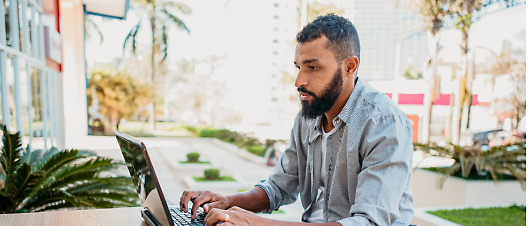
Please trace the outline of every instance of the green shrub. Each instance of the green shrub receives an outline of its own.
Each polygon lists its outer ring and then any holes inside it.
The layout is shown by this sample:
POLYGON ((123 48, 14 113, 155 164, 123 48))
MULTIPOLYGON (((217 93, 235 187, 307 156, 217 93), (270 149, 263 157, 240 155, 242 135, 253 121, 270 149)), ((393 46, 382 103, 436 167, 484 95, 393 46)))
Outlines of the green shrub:
POLYGON ((185 126, 184 128, 188 131, 196 135, 198 134, 198 129, 196 127, 190 126, 185 126))
POLYGON ((266 150, 266 148, 262 145, 253 145, 251 146, 250 146, 247 150, 252 153, 262 157, 264 157, 266 150))
POLYGON ((190 162, 198 162, 199 160, 200 154, 197 152, 190 152, 192 153, 188 153, 187 156, 187 161, 190 162))
POLYGON ((214 138, 216 133, 219 130, 209 128, 205 128, 201 130, 199 134, 199 137, 209 137, 214 138))
POLYGON ((204 178, 208 180, 216 180, 220 179, 220 170, 215 168, 212 168, 204 170, 204 178))

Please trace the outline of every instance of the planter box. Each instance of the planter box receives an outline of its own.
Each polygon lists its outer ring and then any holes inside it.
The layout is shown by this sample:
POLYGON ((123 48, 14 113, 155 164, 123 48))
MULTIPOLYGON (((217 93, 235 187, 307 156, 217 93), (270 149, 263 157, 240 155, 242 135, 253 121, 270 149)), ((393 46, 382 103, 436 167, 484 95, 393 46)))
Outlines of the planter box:
POLYGON ((442 189, 440 189, 440 180, 444 175, 439 173, 433 172, 424 169, 416 168, 413 170, 410 184, 414 195, 414 207, 433 207, 456 208, 474 207, 475 208, 497 206, 526 205, 526 191, 522 190, 520 183, 517 181, 497 181, 467 180, 454 177, 448 177, 444 183, 442 189))
POLYGON ((198 182, 193 179, 192 176, 188 175, 184 177, 184 181, 190 190, 208 190, 212 191, 225 190, 236 190, 247 189, 252 187, 252 185, 248 185, 246 182, 239 178, 235 176, 232 177, 237 181, 220 181, 202 182, 198 182))
POLYGON ((174 164, 175 169, 180 170, 203 170, 211 168, 215 168, 215 166, 213 164, 209 163, 180 163, 179 161, 174 164))

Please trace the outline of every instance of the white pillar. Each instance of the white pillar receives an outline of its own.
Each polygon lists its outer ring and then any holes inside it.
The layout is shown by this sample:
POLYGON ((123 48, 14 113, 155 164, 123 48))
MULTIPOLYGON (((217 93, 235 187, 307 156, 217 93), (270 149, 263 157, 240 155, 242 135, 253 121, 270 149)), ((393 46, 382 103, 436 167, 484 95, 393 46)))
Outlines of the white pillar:
POLYGON ((61 33, 62 39, 63 60, 62 67, 62 88, 59 95, 62 96, 63 116, 63 135, 65 143, 65 148, 75 148, 76 141, 87 136, 88 132, 87 104, 86 87, 85 63, 84 42, 84 16, 83 5, 80 0, 60 0, 61 33))

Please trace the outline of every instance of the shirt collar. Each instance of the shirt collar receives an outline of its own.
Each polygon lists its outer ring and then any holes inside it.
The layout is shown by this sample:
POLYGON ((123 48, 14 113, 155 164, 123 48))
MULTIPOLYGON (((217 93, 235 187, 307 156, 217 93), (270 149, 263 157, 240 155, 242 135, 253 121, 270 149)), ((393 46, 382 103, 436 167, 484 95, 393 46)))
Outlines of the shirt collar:
POLYGON ((356 82, 354 88, 347 101, 340 113, 338 114, 337 118, 338 118, 346 123, 349 123, 352 118, 350 114, 351 114, 352 109, 356 104, 360 98, 365 85, 359 77, 357 77, 356 82))
MULTIPOLYGON (((359 77, 357 77, 356 82, 354 88, 345 105, 341 111, 338 115, 334 120, 339 119, 346 123, 349 123, 351 119, 350 114, 352 108, 357 102, 360 98, 362 92, 365 86, 365 85, 359 77)), ((315 133, 311 133, 310 141, 314 141, 318 136, 322 134, 321 131, 321 127, 322 123, 323 115, 321 115, 312 120, 313 124, 309 127, 315 130, 315 133)))

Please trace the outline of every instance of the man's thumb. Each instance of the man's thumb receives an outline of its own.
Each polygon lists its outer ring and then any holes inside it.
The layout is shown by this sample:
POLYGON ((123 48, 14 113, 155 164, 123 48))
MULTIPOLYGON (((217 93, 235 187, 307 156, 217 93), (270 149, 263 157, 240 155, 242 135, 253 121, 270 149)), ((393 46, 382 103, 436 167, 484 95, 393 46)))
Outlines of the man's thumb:
POLYGON ((203 205, 203 210, 206 214, 207 213, 212 209, 215 208, 219 208, 218 203, 216 202, 212 203, 208 203, 203 205))

